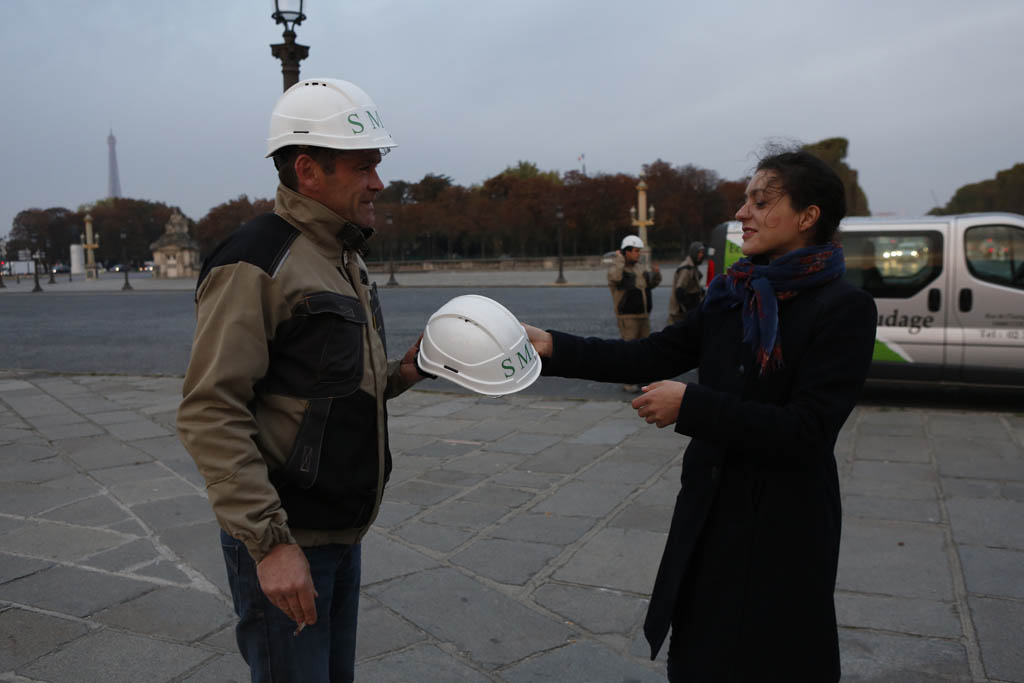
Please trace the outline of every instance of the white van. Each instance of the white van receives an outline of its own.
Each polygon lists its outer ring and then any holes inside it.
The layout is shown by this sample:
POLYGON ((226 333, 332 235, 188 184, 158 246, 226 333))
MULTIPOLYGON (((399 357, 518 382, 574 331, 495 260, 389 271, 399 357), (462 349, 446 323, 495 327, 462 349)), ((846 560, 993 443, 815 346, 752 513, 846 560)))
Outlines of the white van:
MULTIPOLYGON (((873 379, 918 380, 977 384, 1024 385, 1024 216, 1008 213, 977 213, 908 219, 848 218, 841 222, 839 235, 846 257, 846 280, 873 294, 879 312, 874 358, 870 375, 873 379)), ((715 273, 721 273, 742 256, 740 222, 732 221, 717 226, 712 233, 715 273)))

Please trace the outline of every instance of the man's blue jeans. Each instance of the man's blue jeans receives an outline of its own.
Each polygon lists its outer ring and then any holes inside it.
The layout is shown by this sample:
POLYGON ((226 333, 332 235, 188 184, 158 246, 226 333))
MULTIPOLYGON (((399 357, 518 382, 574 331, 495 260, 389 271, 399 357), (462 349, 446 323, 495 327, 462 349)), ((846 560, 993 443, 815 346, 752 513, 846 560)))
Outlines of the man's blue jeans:
POLYGON ((241 653, 250 668, 252 683, 349 683, 354 680, 354 669, 361 560, 361 545, 332 544, 303 549, 309 561, 314 586, 318 594, 316 599, 317 623, 306 627, 298 636, 293 635, 297 625, 267 599, 259 586, 255 564, 243 544, 221 530, 221 539, 235 611, 240 620, 236 628, 236 639, 241 653))

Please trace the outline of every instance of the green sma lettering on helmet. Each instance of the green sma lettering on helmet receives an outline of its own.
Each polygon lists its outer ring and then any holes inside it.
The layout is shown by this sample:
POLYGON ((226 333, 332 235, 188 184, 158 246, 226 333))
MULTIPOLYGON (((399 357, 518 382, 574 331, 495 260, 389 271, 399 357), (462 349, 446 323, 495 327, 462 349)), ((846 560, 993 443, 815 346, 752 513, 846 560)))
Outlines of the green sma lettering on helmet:
POLYGON ((528 341, 525 345, 522 353, 517 351, 516 354, 520 364, 520 369, 525 369, 533 357, 533 349, 532 345, 528 341))
POLYGON ((525 330, 513 314, 499 303, 486 297, 475 295, 464 295, 452 299, 433 314, 428 320, 417 357, 420 367, 429 372, 478 393, 491 396, 500 396, 520 391, 531 385, 541 373, 541 360, 530 342, 525 330))
POLYGON ((397 146, 391 135, 384 126, 377 106, 367 93, 353 83, 338 79, 318 78, 304 80, 292 86, 279 97, 271 114, 267 147, 267 157, 273 156, 277 150, 290 145, 303 145, 342 150, 387 149, 397 146))

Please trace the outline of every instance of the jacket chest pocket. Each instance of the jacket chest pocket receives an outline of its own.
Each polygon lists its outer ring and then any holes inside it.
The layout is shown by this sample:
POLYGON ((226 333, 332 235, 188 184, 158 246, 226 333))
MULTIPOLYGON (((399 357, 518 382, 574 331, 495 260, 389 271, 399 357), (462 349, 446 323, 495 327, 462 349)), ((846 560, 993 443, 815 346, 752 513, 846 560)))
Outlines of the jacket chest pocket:
POLYGON ((358 298, 323 291, 305 299, 308 332, 320 348, 316 380, 318 384, 347 385, 353 382, 357 387, 362 377, 363 367, 363 340, 367 323, 367 318, 358 298))
POLYGON ((364 339, 368 320, 358 298, 330 292, 318 292, 303 299, 294 307, 292 317, 284 324, 272 346, 270 368, 266 380, 267 390, 308 398, 324 398, 350 395, 360 386, 364 369, 364 339))

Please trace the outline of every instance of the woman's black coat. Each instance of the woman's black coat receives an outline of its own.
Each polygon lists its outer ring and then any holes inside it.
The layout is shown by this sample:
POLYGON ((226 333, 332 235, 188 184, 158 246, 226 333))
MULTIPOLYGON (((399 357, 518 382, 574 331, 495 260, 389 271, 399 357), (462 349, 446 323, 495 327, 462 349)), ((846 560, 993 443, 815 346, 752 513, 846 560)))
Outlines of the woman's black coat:
POLYGON ((672 662, 684 681, 838 681, 839 653, 833 598, 839 551, 841 508, 834 443, 855 403, 871 362, 876 320, 875 302, 869 295, 840 279, 779 303, 779 331, 784 367, 760 378, 751 349, 743 341, 739 308, 716 312, 693 311, 685 320, 647 338, 628 342, 577 337, 555 332, 553 354, 544 364, 544 374, 628 383, 657 381, 699 366, 699 383, 688 383, 674 430, 692 438, 682 462, 681 487, 644 627, 654 658, 672 625, 672 662))

